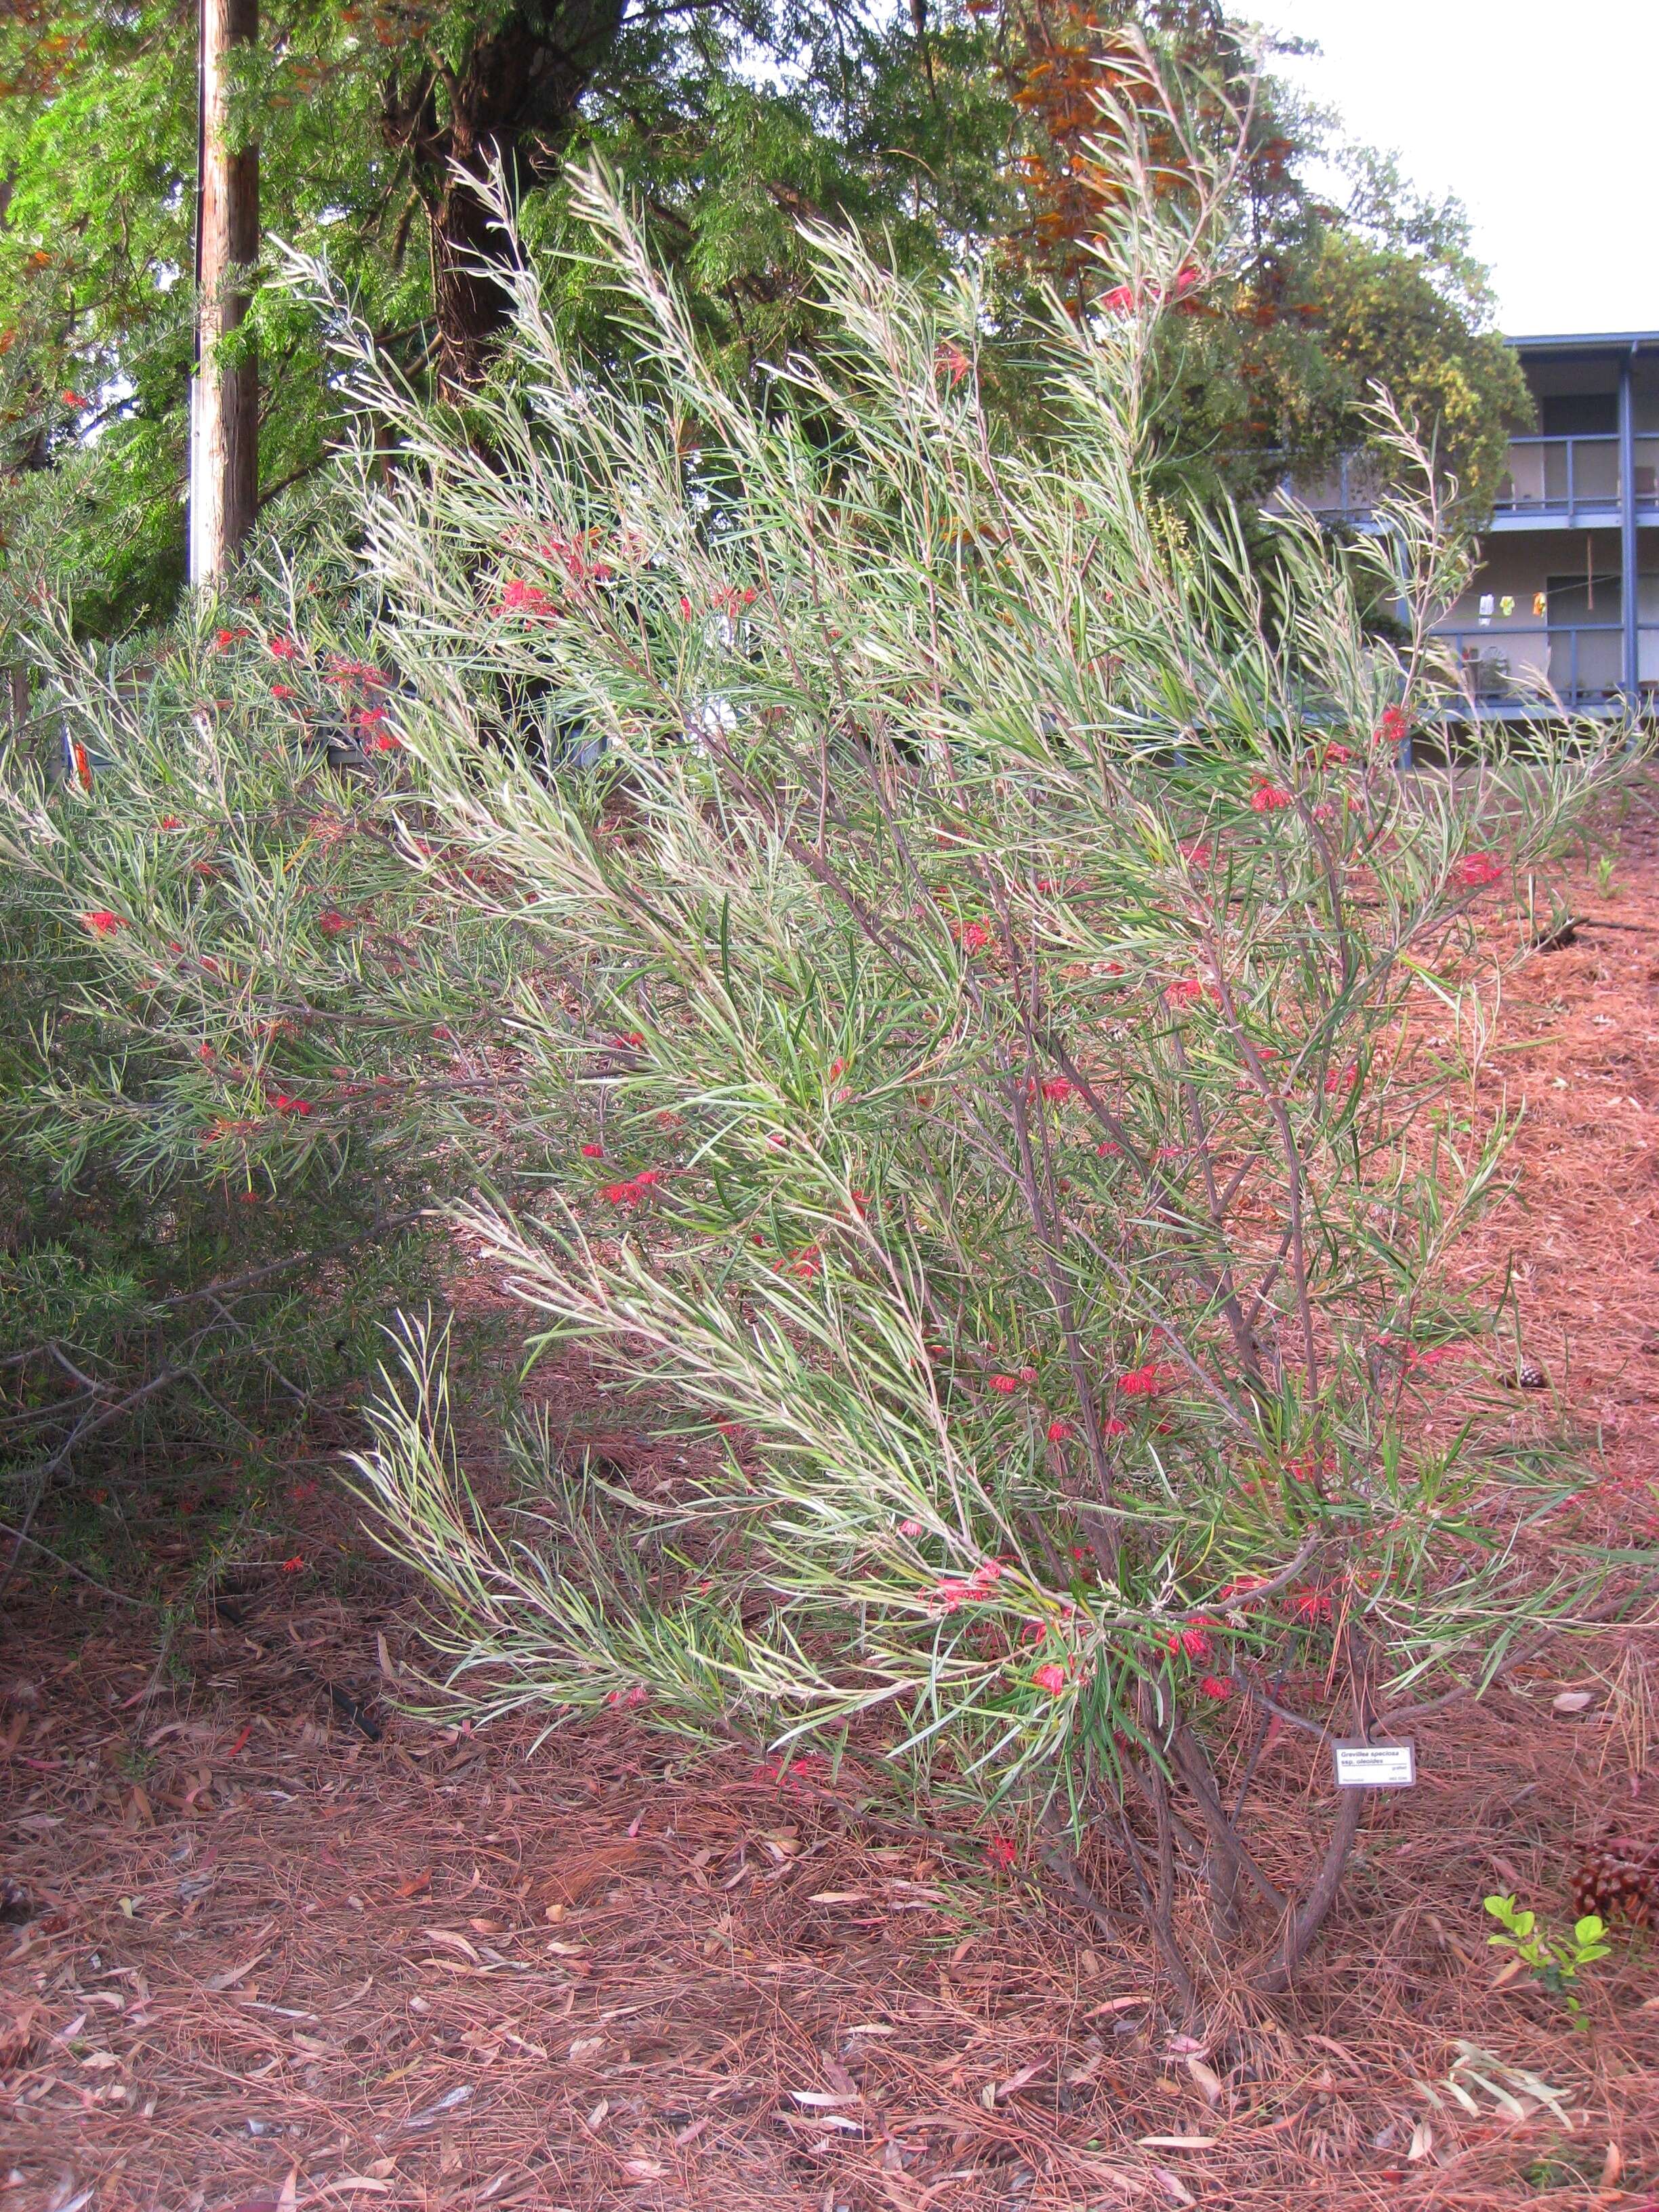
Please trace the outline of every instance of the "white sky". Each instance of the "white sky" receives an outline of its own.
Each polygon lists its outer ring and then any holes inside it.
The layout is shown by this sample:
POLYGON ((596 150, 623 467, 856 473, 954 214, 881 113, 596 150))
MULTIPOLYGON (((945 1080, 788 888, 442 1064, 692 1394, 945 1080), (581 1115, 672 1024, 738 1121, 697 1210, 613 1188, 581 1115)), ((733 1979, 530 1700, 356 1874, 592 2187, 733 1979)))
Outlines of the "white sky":
POLYGON ((1475 250, 1492 268, 1502 328, 1512 334, 1659 328, 1659 6, 1655 0, 1255 0, 1245 9, 1269 30, 1317 40, 1323 58, 1276 60, 1270 66, 1340 115, 1350 137, 1399 153, 1404 174, 1423 190, 1455 192, 1471 215, 1475 250))

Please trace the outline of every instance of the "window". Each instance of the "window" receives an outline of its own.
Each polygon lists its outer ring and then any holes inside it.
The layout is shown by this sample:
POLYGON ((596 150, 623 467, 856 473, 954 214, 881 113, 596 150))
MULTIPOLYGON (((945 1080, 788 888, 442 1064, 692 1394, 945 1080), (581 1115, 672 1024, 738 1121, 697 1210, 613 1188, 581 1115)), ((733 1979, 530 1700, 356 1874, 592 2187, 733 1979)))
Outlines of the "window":
POLYGON ((1540 403, 1540 419, 1543 434, 1551 436, 1613 434, 1618 431, 1618 399, 1616 392, 1547 396, 1540 403))

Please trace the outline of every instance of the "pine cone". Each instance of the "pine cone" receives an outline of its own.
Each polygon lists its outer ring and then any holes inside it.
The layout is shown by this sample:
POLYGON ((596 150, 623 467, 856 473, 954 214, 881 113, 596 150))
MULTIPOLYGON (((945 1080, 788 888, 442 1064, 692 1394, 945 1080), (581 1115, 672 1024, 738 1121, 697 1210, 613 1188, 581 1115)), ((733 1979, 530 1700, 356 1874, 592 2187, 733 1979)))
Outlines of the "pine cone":
POLYGON ((1571 1893, 1576 1917, 1594 1914, 1608 1923, 1616 1913, 1639 1925, 1659 1924, 1659 1845, 1644 1845, 1628 1838, 1614 1837, 1607 1839, 1584 1858, 1572 1879, 1571 1893))
POLYGON ((1548 1378, 1544 1370, 1534 1361, 1522 1357, 1514 1370, 1502 1377, 1506 1387, 1534 1390, 1543 1389, 1548 1388, 1548 1378))

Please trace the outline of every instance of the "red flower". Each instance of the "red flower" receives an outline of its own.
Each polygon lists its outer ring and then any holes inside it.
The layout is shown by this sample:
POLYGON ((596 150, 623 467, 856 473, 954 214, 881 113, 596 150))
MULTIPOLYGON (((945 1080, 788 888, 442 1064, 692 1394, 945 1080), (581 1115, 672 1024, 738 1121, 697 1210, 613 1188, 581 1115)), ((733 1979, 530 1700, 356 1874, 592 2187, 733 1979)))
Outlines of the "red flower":
POLYGON ((608 562, 593 558, 589 545, 597 533, 589 530, 569 540, 556 533, 540 543, 538 549, 545 557, 560 561, 573 582, 583 587, 592 581, 607 580, 615 573, 608 562))
POLYGON ((245 628, 221 629, 216 634, 215 643, 216 650, 224 651, 247 637, 250 634, 245 628))
POLYGON ((1292 1613, 1308 1624, 1330 1620, 1332 1613, 1331 1596, 1308 1585, 1291 1591, 1287 1601, 1292 1613))
POLYGON ((124 918, 110 910, 101 909, 83 914, 81 918, 85 926, 95 934, 101 936, 110 936, 125 926, 124 918))
POLYGON ((604 1157, 604 1149, 602 1145, 598 1143, 585 1143, 580 1147, 581 1156, 587 1158, 600 1158, 604 1157))
POLYGON ((359 682, 369 691, 386 690, 389 680, 385 672, 374 665, 355 660, 338 655, 331 655, 326 680, 340 688, 359 682))
POLYGON ((1167 986, 1165 994, 1172 1005, 1191 1005, 1202 1000, 1206 994, 1206 987, 1202 981, 1195 976, 1176 980, 1167 986))
POLYGON ((1157 1396, 1170 1387, 1174 1378, 1172 1370, 1149 1361, 1138 1369, 1127 1371, 1118 1377, 1118 1387, 1127 1396, 1157 1396))
POLYGON ((1128 1433, 1129 1424, 1120 1418, 1115 1416, 1109 1418, 1101 1425, 1102 1434, 1106 1437, 1115 1437, 1128 1433))
POLYGON ((988 1379, 988 1388, 1002 1395, 1011 1395, 1019 1387, 1017 1376, 1000 1373, 992 1375, 988 1379))
POLYGON ((1048 1442, 1058 1443, 1069 1440, 1074 1433, 1072 1425, 1062 1419, 1056 1419, 1048 1425, 1046 1433, 1048 1442))
POLYGON ((1109 1140, 1103 1140, 1097 1143, 1095 1149, 1098 1156, 1113 1156, 1121 1154, 1121 1147, 1118 1143, 1109 1140))
POLYGON ((663 1180, 663 1170, 653 1169, 642 1171, 631 1180, 605 1187, 601 1194, 607 1202, 630 1209, 638 1205, 644 1195, 663 1180))
POLYGON ((268 1103, 278 1115, 309 1115, 313 1109, 310 1103, 288 1095, 281 1091, 268 1093, 268 1103))
MULTIPOLYGON (((1142 303, 1143 298, 1156 301, 1164 296, 1159 287, 1155 285, 1145 295, 1127 283, 1114 288, 1102 297, 1101 307, 1113 313, 1127 313, 1142 303)), ((1199 271, 1188 267, 1179 270, 1176 280, 1173 296, 1177 300, 1183 299, 1203 281, 1199 271)))
POLYGON ((644 1044, 643 1034, 636 1031, 617 1034, 610 1040, 613 1048, 623 1049, 637 1048, 644 1044))
POLYGON ((1487 854, 1478 853, 1468 855, 1462 861, 1457 871, 1457 878, 1463 885, 1476 888, 1487 886, 1501 879, 1504 871, 1501 864, 1487 854))
POLYGON ((1291 794, 1265 779, 1258 782, 1251 795, 1250 805, 1254 811, 1264 812, 1287 808, 1292 805, 1291 794))
POLYGON ((1210 1656, 1212 1647, 1210 1638, 1203 1629, 1196 1626, 1188 1626, 1176 1630, 1167 1640, 1167 1648, 1174 1655, 1201 1659, 1210 1656))
POLYGON ((279 1571, 285 1574, 293 1574, 302 1571, 305 1565, 303 1556, 297 1554, 281 1563, 279 1571))
POLYGON ((1000 1835, 994 1835, 986 1842, 985 1851, 986 1862, 995 1871, 1005 1872, 1012 1869, 1018 1863, 1018 1851, 1011 1840, 1000 1835))
POLYGON ((1188 840, 1182 842, 1179 848, 1181 854, 1193 866, 1201 868, 1210 866, 1213 857, 1212 848, 1210 844, 1200 840, 1188 840))
POLYGON ((1375 734, 1375 742, 1398 744, 1405 741, 1409 732, 1409 722, 1404 710, 1398 706, 1391 706, 1385 710, 1375 734))
POLYGON ((347 918, 337 909, 329 908, 322 910, 318 916, 319 927, 326 934, 331 936, 338 934, 348 927, 347 918))
MULTIPOLYGON (((1286 1462, 1285 1470, 1295 1481, 1311 1482, 1319 1474, 1332 1476, 1337 1472, 1337 1462, 1334 1454, 1328 1451, 1318 1462, 1311 1452, 1286 1462)), ((1379 1338, 1379 1345, 1387 1340, 1379 1338)))
POLYGON ((294 687, 284 684, 277 683, 270 687, 271 696, 277 700, 290 700, 299 696, 294 687))
POLYGON ((990 932, 980 922, 972 922, 963 929, 961 940, 963 949, 970 953, 981 950, 991 942, 990 932))
POLYGON ((268 649, 273 656, 285 661, 294 659, 299 651, 295 641, 283 635, 270 641, 268 649))
POLYGON ((1040 1086, 1042 1097, 1054 1103, 1063 1103, 1071 1097, 1073 1086, 1069 1079, 1062 1077, 1051 1077, 1042 1080, 1040 1086))
POLYGON ((1207 1674, 1200 1680, 1198 1686, 1201 1694, 1206 1698, 1218 1701, 1225 1701, 1233 1694, 1233 1685, 1230 1680, 1212 1674, 1207 1674))
POLYGON ((491 611, 498 615, 515 613, 542 620, 556 619, 561 611, 545 588, 519 579, 511 579, 507 582, 491 611))
POLYGON ((63 404, 72 409, 84 409, 90 404, 85 397, 70 389, 66 389, 60 393, 60 399, 63 404))
POLYGON ((556 533, 540 542, 538 550, 545 556, 560 562, 573 581, 583 586, 591 581, 608 580, 615 572, 608 562, 593 557, 590 548, 597 532, 586 531, 568 540, 556 533))
POLYGON ((1251 1592, 1259 1588, 1262 1578, 1247 1576, 1234 1578, 1218 1588, 1215 1595, 1218 1601, 1224 1602, 1251 1592))
POLYGON ((368 752, 398 752, 404 740, 386 727, 384 706, 364 706, 352 714, 352 726, 368 752))
POLYGON ((912 1516, 904 1520, 899 1525, 899 1533, 908 1538, 915 1538, 922 1533, 922 1523, 912 1516))
POLYGON ((1053 1695, 1057 1695, 1064 1689, 1066 1679, 1066 1668, 1057 1662, 1050 1662, 1035 1670, 1031 1679, 1034 1686, 1043 1690, 1053 1695))
POLYGON ((1328 766, 1349 763, 1352 757, 1351 749, 1335 741, 1331 741, 1326 744, 1318 757, 1321 766, 1328 766))
POLYGON ((681 595, 678 604, 682 619, 687 622, 691 621, 693 611, 691 602, 688 596, 681 595))
POLYGON ((1334 1069, 1328 1073, 1323 1087, 1327 1093, 1337 1093, 1352 1089, 1359 1081, 1359 1072, 1357 1064, 1352 1064, 1341 1070, 1334 1069))

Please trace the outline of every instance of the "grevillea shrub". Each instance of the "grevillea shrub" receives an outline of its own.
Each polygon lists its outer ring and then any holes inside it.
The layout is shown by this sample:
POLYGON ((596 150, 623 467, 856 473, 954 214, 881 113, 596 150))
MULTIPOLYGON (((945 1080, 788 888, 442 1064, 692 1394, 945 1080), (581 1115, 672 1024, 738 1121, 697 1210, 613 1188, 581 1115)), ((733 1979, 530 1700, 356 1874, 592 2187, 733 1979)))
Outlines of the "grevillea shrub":
POLYGON ((369 660, 349 603, 275 573, 261 599, 108 659, 45 612, 35 630, 40 729, 64 761, 26 738, 0 762, 0 1176, 8 1234, 0 1261, 0 1586, 47 1543, 82 1567, 132 1582, 154 1545, 248 1556, 251 1533, 280 1529, 289 1491, 333 1462, 389 1316, 439 1285, 428 1261, 449 1241, 420 1217, 512 1155, 499 1110, 508 951, 448 907, 434 932, 426 874, 414 861, 417 805, 397 739, 392 679, 369 660))
POLYGON ((741 395, 722 386, 602 181, 586 204, 647 369, 618 390, 567 356, 522 270, 515 354, 481 447, 403 398, 343 316, 340 375, 398 451, 387 476, 365 428, 362 541, 386 611, 380 646, 407 678, 402 728, 447 854, 434 889, 535 948, 514 1032, 544 1126, 565 1125, 542 1188, 465 1217, 526 1305, 531 1351, 574 1343, 687 1445, 683 1476, 648 1488, 571 1468, 526 1431, 519 1517, 486 1525, 449 1433, 440 1336, 413 1328, 361 1473, 387 1545, 428 1578, 447 1688, 479 1713, 620 1708, 690 1738, 882 1752, 919 1790, 963 1800, 1146 1910, 1171 1976, 1188 1992, 1200 1922, 1269 1989, 1284 1987, 1330 1904, 1364 1805, 1351 1791, 1310 1866, 1263 1869, 1240 1814, 1248 1747, 1273 1718, 1316 1736, 1387 1734, 1583 1609, 1596 1577, 1545 1534, 1559 1480, 1425 1435, 1408 1409, 1480 1326, 1440 1285, 1446 1246, 1495 1185, 1505 1131, 1458 1142, 1401 1044, 1407 999, 1465 943, 1473 917, 1543 866, 1617 759, 1592 728, 1464 731, 1454 772, 1406 771, 1399 740, 1447 703, 1423 633, 1463 573, 1425 489, 1393 503, 1376 550, 1403 604, 1404 648, 1377 642, 1355 611, 1376 582, 1293 519, 1253 564, 1231 518, 1148 500, 1157 439, 1156 327, 1227 255, 1220 195, 1144 191, 1125 114, 1124 297, 1094 325, 1042 331, 1053 435, 1016 446, 981 404, 975 283, 924 295, 829 232, 812 241, 836 348, 741 395), (514 748, 509 703, 532 696, 591 764, 549 771, 514 748))

